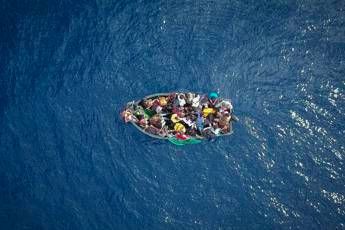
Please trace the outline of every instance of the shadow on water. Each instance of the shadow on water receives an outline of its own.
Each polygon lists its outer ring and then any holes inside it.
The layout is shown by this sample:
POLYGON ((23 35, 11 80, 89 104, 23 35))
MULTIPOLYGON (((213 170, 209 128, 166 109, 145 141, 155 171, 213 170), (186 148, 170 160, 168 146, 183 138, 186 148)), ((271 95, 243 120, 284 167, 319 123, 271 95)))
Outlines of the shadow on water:
POLYGON ((167 145, 167 142, 169 141, 165 140, 156 140, 152 138, 148 137, 149 138, 145 138, 145 139, 140 141, 140 143, 141 143, 148 146, 157 145, 161 145, 159 146, 166 145, 167 145))

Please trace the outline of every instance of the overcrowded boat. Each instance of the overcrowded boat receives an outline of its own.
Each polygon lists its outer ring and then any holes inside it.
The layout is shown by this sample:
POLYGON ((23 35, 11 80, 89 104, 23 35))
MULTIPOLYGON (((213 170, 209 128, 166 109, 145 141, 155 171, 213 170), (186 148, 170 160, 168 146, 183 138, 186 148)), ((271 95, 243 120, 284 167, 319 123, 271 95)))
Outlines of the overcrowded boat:
POLYGON ((173 144, 180 145, 200 143, 202 140, 222 136, 226 136, 233 133, 233 123, 239 119, 233 113, 233 106, 230 100, 220 98, 217 93, 213 92, 209 94, 200 94, 189 92, 175 92, 171 93, 162 93, 150 95, 140 100, 129 102, 121 114, 122 117, 126 123, 131 123, 140 131, 154 138, 170 140, 173 144))

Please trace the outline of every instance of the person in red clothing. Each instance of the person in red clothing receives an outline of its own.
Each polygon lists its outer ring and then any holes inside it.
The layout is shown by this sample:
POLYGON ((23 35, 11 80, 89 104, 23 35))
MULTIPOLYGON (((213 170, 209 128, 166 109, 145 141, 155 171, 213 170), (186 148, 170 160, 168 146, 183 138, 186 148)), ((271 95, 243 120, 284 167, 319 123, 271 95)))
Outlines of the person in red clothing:
POLYGON ((189 136, 183 133, 179 132, 175 134, 175 136, 176 138, 181 140, 185 140, 189 139, 189 136))

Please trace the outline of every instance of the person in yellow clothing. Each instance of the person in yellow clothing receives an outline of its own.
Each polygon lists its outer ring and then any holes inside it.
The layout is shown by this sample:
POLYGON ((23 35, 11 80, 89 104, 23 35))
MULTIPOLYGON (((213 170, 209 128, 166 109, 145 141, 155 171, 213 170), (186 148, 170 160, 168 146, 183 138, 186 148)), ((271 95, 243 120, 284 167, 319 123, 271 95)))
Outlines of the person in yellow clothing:
POLYGON ((159 97, 159 102, 160 106, 162 106, 163 107, 167 105, 167 101, 165 97, 159 97))
POLYGON ((203 112, 203 116, 206 117, 210 114, 213 114, 217 111, 215 109, 211 108, 204 108, 202 112, 203 112))
POLYGON ((180 119, 177 114, 172 114, 171 119, 172 122, 175 123, 179 122, 180 120, 180 119))
POLYGON ((180 123, 176 123, 174 126, 174 130, 177 132, 184 133, 186 132, 186 129, 184 125, 180 123))

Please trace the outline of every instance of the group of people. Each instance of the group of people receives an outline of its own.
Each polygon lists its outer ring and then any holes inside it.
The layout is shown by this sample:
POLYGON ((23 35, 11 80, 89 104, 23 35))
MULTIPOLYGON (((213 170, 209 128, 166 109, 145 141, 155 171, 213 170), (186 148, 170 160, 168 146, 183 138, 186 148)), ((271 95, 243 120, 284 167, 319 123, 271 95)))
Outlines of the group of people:
POLYGON ((218 94, 213 92, 208 95, 202 95, 190 93, 173 93, 167 96, 160 96, 153 98, 144 99, 137 104, 132 104, 121 114, 126 122, 131 121, 135 123, 147 132, 156 135, 164 137, 169 137, 174 136, 180 139, 188 139, 190 136, 198 138, 202 138, 215 136, 228 133, 231 131, 230 122, 233 108, 230 101, 223 100, 218 97, 218 94))

